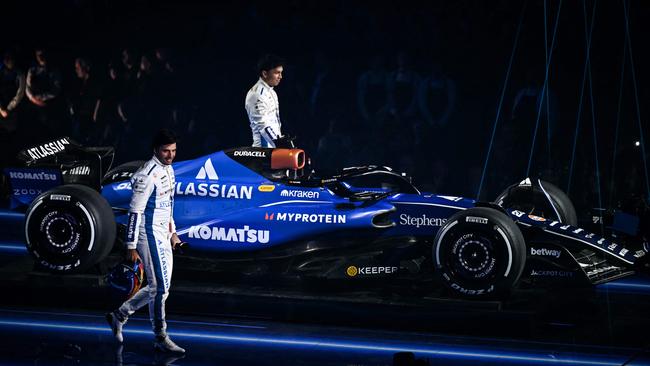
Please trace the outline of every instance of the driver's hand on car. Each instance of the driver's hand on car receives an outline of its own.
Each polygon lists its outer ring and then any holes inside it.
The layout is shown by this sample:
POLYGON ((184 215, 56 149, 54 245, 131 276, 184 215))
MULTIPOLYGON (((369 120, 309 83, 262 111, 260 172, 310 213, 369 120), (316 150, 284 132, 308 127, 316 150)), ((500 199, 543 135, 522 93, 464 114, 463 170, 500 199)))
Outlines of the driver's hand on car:
POLYGON ((176 249, 177 245, 181 243, 182 242, 176 233, 172 233, 170 241, 171 241, 172 249, 176 249))
POLYGON ((139 255, 136 249, 127 249, 126 258, 126 260, 132 263, 134 263, 140 259, 139 255))

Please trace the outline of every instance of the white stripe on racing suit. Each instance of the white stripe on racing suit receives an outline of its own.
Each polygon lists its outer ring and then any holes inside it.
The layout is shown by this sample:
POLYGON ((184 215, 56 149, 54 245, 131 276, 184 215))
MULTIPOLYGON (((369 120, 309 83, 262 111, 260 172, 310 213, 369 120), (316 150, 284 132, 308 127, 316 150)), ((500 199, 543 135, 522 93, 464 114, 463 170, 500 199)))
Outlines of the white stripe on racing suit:
POLYGON ((271 87, 260 78, 254 86, 247 92, 245 103, 245 108, 249 119, 252 132, 254 147, 275 147, 274 139, 281 137, 281 124, 279 110, 279 103, 277 95, 272 86, 271 87))
POLYGON ((127 248, 137 250, 145 268, 148 285, 141 289, 118 309, 121 315, 126 318, 144 305, 149 304, 149 312, 155 334, 164 335, 166 331, 165 313, 164 308, 166 299, 168 295, 173 267, 173 260, 171 242, 171 234, 175 232, 175 224, 173 218, 173 211, 175 179, 173 168, 169 165, 163 164, 154 156, 140 168, 131 179, 133 194, 130 204, 126 243, 127 248))

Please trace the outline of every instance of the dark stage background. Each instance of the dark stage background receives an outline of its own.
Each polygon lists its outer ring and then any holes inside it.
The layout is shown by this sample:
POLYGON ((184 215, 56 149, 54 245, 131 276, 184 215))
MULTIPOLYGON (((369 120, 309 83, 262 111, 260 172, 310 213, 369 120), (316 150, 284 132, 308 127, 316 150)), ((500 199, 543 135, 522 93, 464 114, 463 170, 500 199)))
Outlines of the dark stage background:
MULTIPOLYGON (((181 136, 177 160, 189 159, 223 149, 252 144, 250 129, 244 106, 245 93, 257 81, 257 58, 270 52, 286 59, 284 77, 278 88, 283 133, 296 136, 318 172, 356 165, 381 164, 409 174, 420 190, 492 201, 502 189, 529 176, 544 178, 567 192, 577 208, 581 228, 588 226, 595 208, 618 209, 641 216, 639 240, 650 228, 647 140, 650 88, 648 45, 650 2, 646 0, 604 0, 292 1, 21 0, 0 3, 0 54, 0 116, 16 94, 19 75, 40 73, 33 87, 53 97, 41 107, 24 95, 0 121, 0 169, 15 163, 16 152, 30 145, 67 135, 89 146, 114 146, 117 164, 150 158, 149 140, 157 129, 168 126, 181 136), (46 67, 35 68, 37 49, 46 67)), ((216 274, 188 266, 174 273, 174 288, 169 301, 170 335, 189 351, 182 364, 223 364, 386 365, 397 352, 407 351, 444 365, 513 364, 648 364, 648 278, 631 277, 584 290, 520 288, 506 302, 447 299, 443 290, 428 292, 401 282, 339 287, 301 281, 279 285, 272 281, 215 278, 216 274)), ((178 360, 159 360, 151 348, 150 330, 144 312, 130 319, 124 347, 115 344, 101 314, 116 301, 99 273, 54 276, 36 270, 23 244, 23 214, 2 211, 8 224, 0 225, 0 335, 0 364, 170 364, 178 360)), ((110 259, 118 263, 123 253, 112 252, 110 259)))
MULTIPOLYGON (((298 144, 306 149, 316 169, 379 163, 409 173, 423 190, 491 199, 504 187, 527 176, 540 176, 568 191, 582 216, 592 207, 614 207, 630 200, 643 201, 648 193, 640 125, 647 131, 648 61, 647 44, 649 5, 644 1, 417 1, 279 1, 251 2, 90 1, 4 2, 0 27, 3 36, 0 48, 15 54, 16 68, 25 72, 35 64, 34 49, 44 48, 48 69, 62 84, 47 108, 37 107, 25 97, 11 115, 18 130, 9 129, 3 118, 4 164, 21 146, 61 135, 69 135, 88 145, 115 145, 118 163, 149 157, 148 142, 154 130, 167 125, 182 137, 178 159, 187 159, 221 149, 252 143, 244 106, 245 93, 256 80, 255 61, 265 53, 276 53, 287 60, 283 81, 278 88, 284 133, 298 136, 298 144), (88 65, 89 78, 83 82, 75 72, 75 59, 80 66, 88 65), (548 62, 548 85, 544 81, 548 62)), ((12 83, 4 80, 2 103, 5 107, 12 83)))

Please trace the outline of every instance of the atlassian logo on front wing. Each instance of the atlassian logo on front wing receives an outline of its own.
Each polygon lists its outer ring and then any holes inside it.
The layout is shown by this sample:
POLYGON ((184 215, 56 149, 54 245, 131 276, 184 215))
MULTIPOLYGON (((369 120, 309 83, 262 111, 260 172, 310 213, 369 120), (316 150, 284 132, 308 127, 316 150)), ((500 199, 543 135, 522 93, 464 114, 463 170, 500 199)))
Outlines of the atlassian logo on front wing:
POLYGON ((269 242, 270 232, 267 230, 261 230, 251 229, 247 224, 242 228, 234 228, 212 227, 204 225, 191 226, 188 234, 190 238, 205 240, 212 240, 233 242, 246 243, 258 243, 265 244, 269 242))
POLYGON ((201 167, 201 168, 196 176, 196 179, 218 180, 219 178, 214 168, 210 158, 208 158, 205 162, 203 167, 201 167))

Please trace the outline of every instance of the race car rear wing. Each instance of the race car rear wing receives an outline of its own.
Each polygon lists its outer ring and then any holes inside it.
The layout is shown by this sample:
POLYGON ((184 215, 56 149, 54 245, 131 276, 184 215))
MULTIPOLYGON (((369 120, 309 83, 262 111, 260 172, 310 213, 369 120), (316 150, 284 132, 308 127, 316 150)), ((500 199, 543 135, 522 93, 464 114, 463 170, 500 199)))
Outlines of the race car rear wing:
MULTIPOLYGON (((19 161, 23 162, 25 166, 41 166, 49 164, 57 164, 72 161, 79 156, 83 157, 89 154, 99 154, 100 159, 107 159, 111 164, 114 154, 114 149, 111 147, 85 147, 68 137, 62 137, 41 144, 26 148, 18 153, 17 158, 19 161)), ((110 164, 108 164, 106 170, 110 169, 110 164)))
POLYGON ((22 163, 19 167, 6 168, 4 172, 9 179, 12 193, 11 195, 12 207, 29 204, 39 194, 56 186, 64 184, 82 184, 97 190, 101 189, 101 179, 110 168, 114 157, 114 149, 110 147, 84 147, 68 137, 63 137, 27 148, 18 153, 17 160, 22 163))

